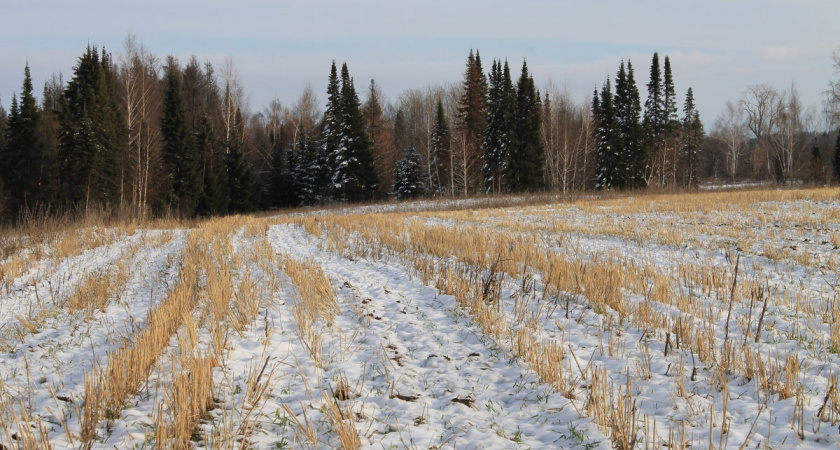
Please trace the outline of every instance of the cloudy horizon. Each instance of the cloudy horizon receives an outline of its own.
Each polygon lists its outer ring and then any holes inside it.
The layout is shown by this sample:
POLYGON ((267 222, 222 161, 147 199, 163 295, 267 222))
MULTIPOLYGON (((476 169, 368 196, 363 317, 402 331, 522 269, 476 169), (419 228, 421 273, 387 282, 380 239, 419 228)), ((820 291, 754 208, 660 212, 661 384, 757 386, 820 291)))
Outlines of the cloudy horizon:
POLYGON ((0 102, 7 111, 13 94, 20 92, 24 66, 28 60, 39 99, 44 81, 61 72, 67 82, 79 56, 90 43, 117 55, 122 52, 127 34, 133 34, 148 51, 162 59, 171 54, 184 63, 193 55, 220 69, 227 59, 233 60, 253 112, 259 112, 276 98, 289 107, 310 84, 322 103, 331 61, 346 62, 359 87, 374 79, 392 103, 405 90, 461 82, 468 51, 478 48, 487 71, 493 59, 508 59, 515 75, 525 59, 540 89, 550 84, 567 89, 576 100, 583 101, 608 77, 614 77, 621 60, 632 60, 643 100, 653 51, 670 57, 680 106, 688 87, 692 87, 707 130, 728 99, 736 102, 749 85, 766 84, 784 90, 795 84, 804 105, 822 110, 823 93, 836 75, 832 66, 831 54, 840 47, 839 2, 826 0, 787 1, 775 0, 710 1, 689 5, 684 2, 653 1, 635 2, 605 1, 583 2, 532 0, 519 2, 481 1, 402 3, 369 0, 352 2, 322 1, 309 3, 280 1, 210 2, 157 0, 149 2, 15 2, 0 33, 0 102))

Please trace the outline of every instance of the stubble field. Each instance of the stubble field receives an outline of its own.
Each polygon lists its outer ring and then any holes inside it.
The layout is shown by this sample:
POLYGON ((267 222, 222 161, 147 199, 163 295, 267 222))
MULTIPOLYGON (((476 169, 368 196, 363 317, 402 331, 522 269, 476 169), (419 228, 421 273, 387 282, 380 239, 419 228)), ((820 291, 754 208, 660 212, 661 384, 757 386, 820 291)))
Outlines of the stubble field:
POLYGON ((7 230, 0 237, 0 448, 789 448, 838 448, 840 436, 840 189, 743 191, 560 200, 508 199, 446 203, 444 211, 422 211, 433 202, 303 213, 273 217, 229 217, 181 227, 171 224, 70 227, 33 231, 7 230))

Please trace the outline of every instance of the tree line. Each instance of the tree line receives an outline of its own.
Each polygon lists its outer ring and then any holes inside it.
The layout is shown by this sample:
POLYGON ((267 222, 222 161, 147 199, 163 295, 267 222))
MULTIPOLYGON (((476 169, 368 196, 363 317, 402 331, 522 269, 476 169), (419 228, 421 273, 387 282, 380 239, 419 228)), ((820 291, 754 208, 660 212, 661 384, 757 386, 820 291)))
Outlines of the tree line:
POLYGON ((262 112, 250 113, 235 69, 229 61, 220 70, 193 57, 185 64, 170 56, 160 61, 129 35, 119 57, 90 45, 78 60, 67 83, 59 74, 45 83, 40 102, 35 98, 29 66, 25 67, 21 92, 12 98, 9 113, 0 107, 0 217, 10 223, 26 211, 99 208, 134 217, 169 215, 180 217, 209 216, 274 208, 383 199, 547 191, 568 192, 590 189, 695 188, 701 179, 771 179, 781 184, 804 180, 825 183, 840 173, 840 139, 828 131, 818 132, 793 87, 783 92, 764 85, 750 86, 736 104, 731 102, 706 134, 690 88, 686 91, 680 112, 670 60, 653 54, 646 99, 643 105, 631 61, 622 61, 613 81, 608 78, 589 100, 576 101, 568 92, 549 84, 540 93, 524 60, 518 76, 513 75, 507 60, 495 59, 486 73, 478 51, 470 51, 461 82, 406 91, 390 103, 371 79, 363 103, 346 63, 330 65, 324 110, 311 86, 289 107, 274 99, 262 112))

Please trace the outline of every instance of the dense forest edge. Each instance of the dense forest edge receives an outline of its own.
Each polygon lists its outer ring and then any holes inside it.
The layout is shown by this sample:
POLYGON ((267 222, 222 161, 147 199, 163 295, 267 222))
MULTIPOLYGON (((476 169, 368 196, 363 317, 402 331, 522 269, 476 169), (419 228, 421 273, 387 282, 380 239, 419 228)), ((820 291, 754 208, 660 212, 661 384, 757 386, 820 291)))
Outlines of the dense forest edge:
POLYGON ((154 56, 130 34, 119 56, 90 44, 78 59, 68 82, 59 73, 45 83, 40 100, 35 97, 29 66, 24 67, 22 89, 11 100, 8 112, 0 104, 0 224, 11 225, 51 217, 95 217, 143 220, 162 217, 188 219, 295 207, 409 199, 547 192, 567 194, 592 190, 692 190, 704 183, 764 182, 779 185, 823 185, 840 182, 840 52, 833 56, 839 79, 827 81, 825 108, 803 105, 794 84, 783 90, 764 84, 750 85, 711 122, 701 120, 692 87, 680 94, 668 56, 652 55, 643 102, 632 61, 620 61, 615 76, 605 79, 589 98, 577 99, 551 84, 539 90, 525 60, 516 76, 506 59, 493 59, 486 72, 479 51, 470 50, 461 82, 409 90, 390 102, 373 79, 358 87, 346 63, 327 65, 325 102, 308 86, 291 106, 274 99, 261 112, 251 112, 235 67, 229 62, 219 69, 194 57, 185 62, 154 56))

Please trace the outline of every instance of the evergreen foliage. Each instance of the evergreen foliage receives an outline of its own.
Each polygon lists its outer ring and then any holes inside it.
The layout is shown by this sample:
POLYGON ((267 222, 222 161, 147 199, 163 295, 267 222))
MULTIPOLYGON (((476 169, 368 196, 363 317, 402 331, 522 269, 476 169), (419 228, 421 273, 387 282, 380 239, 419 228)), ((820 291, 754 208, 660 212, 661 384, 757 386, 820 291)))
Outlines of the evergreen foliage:
POLYGON ((477 189, 482 177, 481 173, 481 148, 484 138, 484 133, 487 127, 486 119, 487 99, 487 78, 483 71, 479 51, 473 53, 471 49, 468 57, 463 82, 463 93, 459 102, 457 127, 462 141, 457 159, 458 161, 461 187, 466 193, 477 189))
POLYGON ((202 175, 200 171, 200 160, 195 140, 187 121, 187 112, 182 91, 181 74, 177 61, 170 56, 165 67, 163 115, 161 122, 161 134, 163 143, 164 183, 161 189, 161 208, 182 217, 192 217, 195 213, 202 190, 202 175))
POLYGON ((64 93, 59 117, 60 125, 60 172, 62 176, 62 192, 66 203, 87 207, 97 204, 117 206, 121 199, 120 158, 126 153, 128 134, 114 93, 112 68, 110 58, 103 49, 101 58, 95 47, 88 47, 74 69, 74 75, 64 93))
POLYGON ((319 200, 319 192, 321 185, 319 182, 319 175, 321 168, 318 146, 314 140, 306 133, 302 133, 296 150, 292 152, 289 161, 289 169, 292 187, 294 194, 294 204, 298 206, 307 206, 316 204, 319 200))
POLYGON ((365 124, 360 102, 346 64, 342 66, 340 88, 334 61, 328 82, 328 103, 324 118, 324 127, 322 135, 322 149, 327 158, 328 173, 330 178, 326 191, 327 197, 334 201, 349 201, 354 202, 373 199, 379 182, 374 168, 371 144, 365 131, 365 124))
POLYGON ((506 60, 503 67, 500 61, 493 60, 489 81, 487 116, 487 127, 485 131, 482 146, 484 161, 483 169, 484 175, 484 187, 487 192, 494 193, 506 191, 505 178, 511 145, 514 110, 516 103, 516 92, 513 87, 509 67, 506 60))
POLYGON ((423 194, 426 189, 422 180, 422 173, 420 163, 420 156, 415 145, 411 144, 408 148, 404 156, 397 163, 395 170, 395 177, 394 194, 397 199, 408 199, 415 198, 423 194))
MULTIPOLYGON (((438 195, 446 195, 448 186, 450 190, 453 184, 452 177, 453 161, 451 151, 451 134, 448 122, 444 112, 442 101, 438 99, 436 108, 435 121, 431 137, 431 148, 430 155, 432 159, 431 163, 434 178, 432 181, 433 185, 428 187, 428 189, 434 189, 438 195)), ((416 152, 416 147, 412 144, 408 150, 416 152)), ((418 152, 418 170, 420 170, 418 152)))
POLYGON ((12 100, 11 109, 5 131, 5 147, 0 160, 0 175, 3 179, 7 190, 9 199, 7 207, 13 215, 17 215, 21 208, 32 207, 45 201, 41 191, 43 179, 40 170, 43 161, 41 150, 39 128, 41 112, 33 95, 33 87, 28 64, 24 71, 24 79, 19 104, 15 96, 12 100))
POLYGON ((840 183, 840 129, 838 129, 834 152, 833 164, 834 174, 835 179, 840 183))
POLYGON ((614 101, 616 122, 621 138, 621 146, 618 152, 615 174, 612 186, 619 189, 630 188, 638 188, 644 186, 644 166, 646 157, 644 143, 644 135, 642 126, 640 122, 641 106, 639 92, 635 82, 632 65, 629 60, 626 68, 622 60, 616 80, 614 101))
POLYGON ((229 212, 236 213, 243 213, 252 211, 257 203, 255 196, 258 191, 256 181, 252 167, 248 162, 244 153, 244 145, 242 133, 242 123, 241 110, 235 112, 230 142, 228 142, 225 157, 225 161, 227 168, 228 189, 230 198, 228 208, 229 212))
POLYGON ((595 186, 599 189, 614 189, 622 187, 619 180, 619 167, 622 148, 622 138, 617 120, 611 85, 608 77, 603 86, 600 95, 596 91, 593 98, 593 117, 597 126, 596 135, 597 144, 596 151, 596 175, 595 186))
POLYGON ((511 144, 505 171, 505 181, 510 192, 532 192, 542 188, 543 182, 544 151, 541 132, 541 98, 535 87, 534 81, 528 71, 527 64, 523 62, 520 78, 517 83, 512 128, 511 144))
POLYGON ((687 92, 684 107, 684 118, 682 122, 682 137, 681 148, 682 186, 688 188, 693 188, 697 187, 700 162, 700 149, 704 137, 703 126, 698 112, 695 105, 693 91, 690 87, 687 92))
POLYGON ((218 141, 209 120, 205 115, 199 123, 196 135, 197 145, 202 164, 201 168, 203 183, 203 188, 197 208, 197 214, 204 216, 223 215, 227 213, 230 200, 230 195, 228 184, 227 167, 223 150, 218 141))

